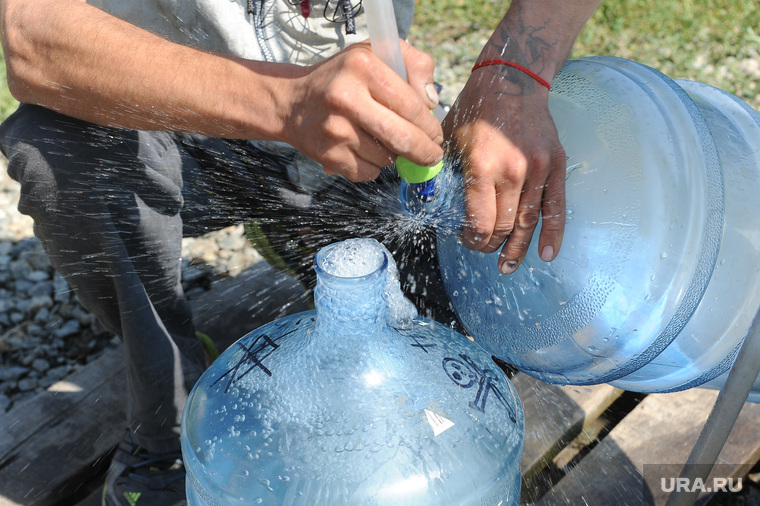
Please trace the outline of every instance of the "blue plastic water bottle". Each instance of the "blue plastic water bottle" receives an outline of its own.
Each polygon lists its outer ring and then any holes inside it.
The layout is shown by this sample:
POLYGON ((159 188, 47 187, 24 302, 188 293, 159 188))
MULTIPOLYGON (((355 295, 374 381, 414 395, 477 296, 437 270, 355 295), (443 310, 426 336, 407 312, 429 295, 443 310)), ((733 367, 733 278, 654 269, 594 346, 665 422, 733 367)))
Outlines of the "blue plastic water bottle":
POLYGON ((199 380, 189 397, 182 421, 182 448, 186 466, 188 505, 287 504, 370 504, 407 505, 518 504, 520 493, 520 467, 524 426, 520 403, 512 386, 488 353, 460 334, 436 322, 417 316, 413 306, 401 294, 395 264, 386 249, 374 240, 356 239, 331 245, 318 253, 315 264, 318 279, 315 294, 316 310, 282 318, 248 334, 223 353, 199 380))
POLYGON ((760 115, 734 96, 705 84, 672 80, 649 67, 619 58, 597 57, 568 62, 553 83, 548 103, 568 158, 566 180, 567 211, 565 232, 560 254, 551 264, 540 260, 537 250, 539 228, 521 267, 511 276, 500 275, 497 268, 498 252, 488 255, 468 250, 457 242, 455 233, 439 233, 439 260, 447 291, 464 326, 481 346, 521 370, 551 383, 588 384, 609 382, 627 390, 654 392, 678 390, 701 385, 729 369, 760 305, 760 214, 756 208, 760 191, 760 115))

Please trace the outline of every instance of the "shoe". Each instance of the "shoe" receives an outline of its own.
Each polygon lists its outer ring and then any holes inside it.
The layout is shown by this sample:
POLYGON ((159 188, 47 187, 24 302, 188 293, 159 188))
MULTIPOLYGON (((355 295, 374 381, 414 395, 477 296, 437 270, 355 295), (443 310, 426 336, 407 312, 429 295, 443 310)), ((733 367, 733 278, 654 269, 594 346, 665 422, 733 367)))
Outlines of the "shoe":
POLYGON ((102 499, 102 506, 186 506, 185 471, 180 452, 175 452, 158 455, 150 453, 131 442, 129 432, 117 448, 106 476, 102 499))

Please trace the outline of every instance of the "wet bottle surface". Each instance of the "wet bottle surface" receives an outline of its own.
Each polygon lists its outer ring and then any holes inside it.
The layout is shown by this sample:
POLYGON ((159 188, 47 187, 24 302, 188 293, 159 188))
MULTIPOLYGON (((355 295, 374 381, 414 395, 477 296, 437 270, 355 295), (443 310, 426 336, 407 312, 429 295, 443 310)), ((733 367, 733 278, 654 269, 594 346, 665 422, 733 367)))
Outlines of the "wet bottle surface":
POLYGON ((484 350, 447 327, 419 316, 401 293, 390 254, 374 240, 356 239, 328 246, 317 255, 316 310, 283 318, 249 333, 221 355, 194 388, 185 409, 182 431, 189 504, 518 504, 520 493, 520 465, 524 425, 520 404, 512 385, 484 350))
POLYGON ((519 369, 551 383, 591 384, 608 382, 628 390, 651 392, 679 390, 699 385, 725 372, 731 365, 760 305, 760 214, 756 210, 760 188, 760 115, 730 94, 703 84, 672 80, 650 68, 621 58, 596 57, 568 62, 553 83, 548 103, 568 158, 566 179, 567 215, 562 248, 556 260, 547 264, 540 260, 537 249, 538 229, 522 266, 511 276, 500 276, 497 267, 498 252, 490 255, 471 251, 458 244, 455 234, 439 234, 439 261, 446 288, 463 324, 480 345, 519 369))

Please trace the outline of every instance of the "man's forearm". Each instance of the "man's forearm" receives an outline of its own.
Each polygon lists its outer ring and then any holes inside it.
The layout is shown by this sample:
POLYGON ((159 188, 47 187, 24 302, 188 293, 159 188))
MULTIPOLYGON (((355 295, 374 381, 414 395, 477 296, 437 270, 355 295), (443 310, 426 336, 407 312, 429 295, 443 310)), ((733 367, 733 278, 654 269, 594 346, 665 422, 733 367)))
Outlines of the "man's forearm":
MULTIPOLYGON (((600 2, 600 0, 513 0, 507 13, 496 29, 477 60, 504 59, 524 66, 550 82, 560 69, 569 55, 575 39, 600 2)), ((510 72, 511 76, 520 75, 505 67, 504 72, 510 72)))
POLYGON ((429 112, 436 102, 425 90, 433 81, 433 60, 403 42, 402 46, 410 81, 406 82, 372 54, 368 43, 354 44, 312 67, 263 62, 216 55, 175 44, 116 18, 80 0, 0 0, 0 10, 10 90, 18 100, 44 106, 93 123, 132 129, 154 129, 192 132, 218 137, 285 141, 324 166, 326 172, 341 174, 354 181, 375 179, 382 168, 399 154, 421 165, 433 165, 443 157, 441 126, 429 112))
POLYGON ((71 116, 100 124, 127 128, 181 130, 228 137, 274 138, 283 125, 278 122, 277 97, 287 79, 272 79, 297 71, 296 67, 246 61, 209 54, 172 43, 111 16, 81 1, 69 0, 2 0, 2 28, 10 89, 19 101, 45 106, 71 116))

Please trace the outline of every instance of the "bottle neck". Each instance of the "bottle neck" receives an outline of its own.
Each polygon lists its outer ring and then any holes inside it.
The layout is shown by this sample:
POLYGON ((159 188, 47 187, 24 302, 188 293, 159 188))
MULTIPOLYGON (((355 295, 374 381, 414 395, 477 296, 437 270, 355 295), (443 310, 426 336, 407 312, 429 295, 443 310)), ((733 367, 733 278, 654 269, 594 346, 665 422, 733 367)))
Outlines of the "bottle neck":
POLYGON ((317 312, 317 325, 322 328, 349 325, 355 328, 376 329, 387 324, 386 305, 384 294, 387 282, 388 260, 382 247, 374 241, 363 239, 357 239, 331 245, 319 252, 315 261, 317 280, 315 291, 315 305, 317 312))
POLYGON ((381 272, 373 279, 352 279, 348 280, 334 279, 325 279, 325 276, 318 276, 315 292, 315 303, 318 325, 329 325, 348 324, 358 327, 370 327, 375 328, 386 323, 385 311, 386 307, 383 297, 383 288, 385 284, 385 273, 381 272))

